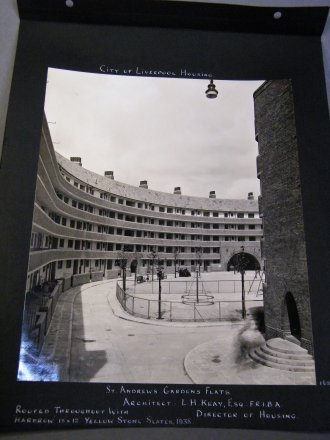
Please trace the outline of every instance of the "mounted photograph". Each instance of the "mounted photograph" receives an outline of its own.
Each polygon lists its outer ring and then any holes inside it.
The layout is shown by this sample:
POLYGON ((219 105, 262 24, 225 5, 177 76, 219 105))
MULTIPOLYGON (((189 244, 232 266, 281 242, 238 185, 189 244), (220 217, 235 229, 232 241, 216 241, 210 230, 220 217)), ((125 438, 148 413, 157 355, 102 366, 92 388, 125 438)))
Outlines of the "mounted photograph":
POLYGON ((227 81, 201 75, 193 78, 148 76, 102 73, 96 74, 49 68, 42 128, 23 316, 18 381, 148 384, 316 385, 310 300, 292 85, 290 79, 259 81, 227 81))

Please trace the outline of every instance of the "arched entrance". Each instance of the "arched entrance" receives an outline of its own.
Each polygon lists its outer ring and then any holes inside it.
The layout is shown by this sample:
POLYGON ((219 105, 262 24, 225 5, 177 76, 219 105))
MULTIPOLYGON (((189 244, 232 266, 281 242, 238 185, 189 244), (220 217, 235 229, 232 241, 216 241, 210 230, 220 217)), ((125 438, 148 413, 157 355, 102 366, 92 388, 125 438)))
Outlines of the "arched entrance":
POLYGON ((233 255, 229 260, 227 264, 227 271, 231 271, 236 270, 239 264, 240 257, 242 257, 242 261, 244 261, 244 269, 247 270, 252 270, 256 271, 261 269, 260 264, 256 257, 251 254, 245 252, 241 252, 233 255))
POLYGON ((137 265, 138 263, 136 259, 132 261, 130 267, 131 273, 136 273, 137 265))
POLYGON ((290 331, 292 335, 293 336, 299 340, 301 339, 301 331, 300 320, 297 307, 296 302, 291 292, 287 292, 286 296, 285 297, 285 304, 287 315, 288 322, 287 323, 287 327, 290 331))

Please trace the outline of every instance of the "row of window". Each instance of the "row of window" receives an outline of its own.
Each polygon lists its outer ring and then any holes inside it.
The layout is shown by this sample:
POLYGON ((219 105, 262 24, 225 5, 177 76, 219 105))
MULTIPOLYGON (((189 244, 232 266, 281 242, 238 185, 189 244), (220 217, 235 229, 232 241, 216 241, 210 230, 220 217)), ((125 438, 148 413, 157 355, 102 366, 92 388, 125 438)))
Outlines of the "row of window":
POLYGON ((61 171, 64 178, 74 186, 79 189, 93 195, 99 195, 99 197, 110 202, 131 207, 165 213, 186 215, 208 217, 240 218, 255 218, 258 213, 236 212, 224 212, 193 209, 188 209, 156 205, 152 203, 135 201, 130 199, 125 199, 119 196, 114 195, 108 192, 100 191, 99 189, 89 186, 84 183, 78 182, 73 178, 66 174, 64 174, 64 170, 61 171))

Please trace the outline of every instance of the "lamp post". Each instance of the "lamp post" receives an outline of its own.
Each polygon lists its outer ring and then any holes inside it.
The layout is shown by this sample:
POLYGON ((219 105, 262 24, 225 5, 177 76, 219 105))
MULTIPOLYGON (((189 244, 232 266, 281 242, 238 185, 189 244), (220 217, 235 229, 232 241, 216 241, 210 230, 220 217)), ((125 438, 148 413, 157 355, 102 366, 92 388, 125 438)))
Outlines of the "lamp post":
POLYGON ((175 247, 173 255, 174 255, 174 259, 175 271, 175 279, 176 277, 177 271, 176 266, 177 268, 177 262, 179 254, 179 251, 177 247, 175 247))
POLYGON ((195 249, 196 261, 196 296, 197 304, 199 301, 199 279, 198 279, 200 275, 200 269, 202 253, 203 253, 202 247, 199 247, 195 249), (198 267, 197 269, 197 265, 198 263, 198 267))
POLYGON ((161 281, 163 277, 163 273, 164 267, 161 266, 161 264, 160 260, 158 260, 157 265, 157 274, 159 285, 158 305, 158 318, 156 319, 162 319, 161 312, 161 292, 162 290, 161 281))
POLYGON ((241 251, 236 255, 235 262, 235 270, 241 274, 241 280, 242 302, 242 318, 246 320, 246 315, 245 296, 245 281, 244 277, 245 275, 245 271, 249 263, 249 260, 245 253, 245 251, 244 246, 241 246, 241 251))

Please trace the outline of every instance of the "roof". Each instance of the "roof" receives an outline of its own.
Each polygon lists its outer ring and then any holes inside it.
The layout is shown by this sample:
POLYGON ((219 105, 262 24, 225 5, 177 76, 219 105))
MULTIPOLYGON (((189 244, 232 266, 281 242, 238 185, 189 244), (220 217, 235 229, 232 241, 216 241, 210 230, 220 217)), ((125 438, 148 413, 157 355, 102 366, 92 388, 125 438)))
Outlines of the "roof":
POLYGON ((91 186, 118 196, 129 199, 163 206, 201 210, 217 211, 248 212, 258 212, 258 204, 257 200, 240 199, 225 199, 189 196, 185 195, 174 194, 138 187, 114 180, 105 177, 84 168, 78 164, 70 161, 63 156, 56 152, 56 157, 60 166, 73 176, 91 186))

